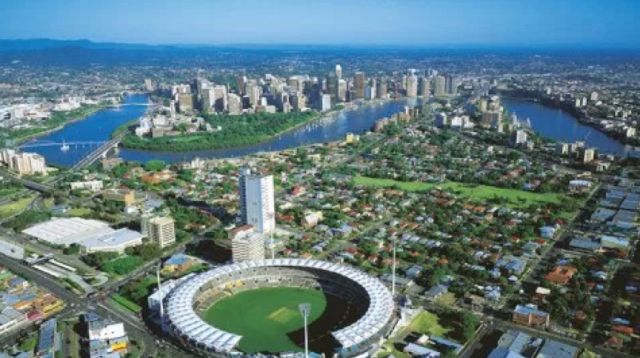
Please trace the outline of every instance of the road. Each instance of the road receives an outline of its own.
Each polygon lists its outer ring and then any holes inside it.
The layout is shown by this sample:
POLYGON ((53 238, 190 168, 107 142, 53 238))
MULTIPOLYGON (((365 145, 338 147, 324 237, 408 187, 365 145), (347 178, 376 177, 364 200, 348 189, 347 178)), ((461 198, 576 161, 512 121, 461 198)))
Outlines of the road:
POLYGON ((6 177, 10 179, 15 182, 19 183, 23 185, 29 189, 37 191, 43 193, 49 192, 53 189, 51 186, 22 178, 18 177, 15 173, 10 172, 3 168, 0 168, 0 176, 6 177))
POLYGON ((102 317, 116 317, 122 321, 130 338, 142 343, 144 345, 142 357, 153 357, 157 355, 157 346, 154 337, 149 333, 143 323, 139 320, 125 316, 108 305, 85 299, 67 290, 58 282, 54 279, 46 275, 19 261, 12 259, 0 254, 0 264, 11 271, 16 273, 39 286, 44 288, 65 301, 66 306, 60 314, 70 314, 86 312, 92 310, 102 317))

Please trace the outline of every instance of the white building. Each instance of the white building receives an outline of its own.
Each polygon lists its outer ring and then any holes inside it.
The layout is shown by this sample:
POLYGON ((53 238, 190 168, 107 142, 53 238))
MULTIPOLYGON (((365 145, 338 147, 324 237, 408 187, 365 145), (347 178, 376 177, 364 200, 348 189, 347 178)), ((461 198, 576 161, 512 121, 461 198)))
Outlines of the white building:
POLYGON ((2 151, 0 157, 1 161, 7 165, 11 169, 22 175, 31 175, 36 174, 47 175, 47 170, 46 163, 44 157, 36 153, 18 153, 13 150, 6 149, 2 151))
POLYGON ((143 217, 141 221, 141 226, 142 234, 145 235, 154 242, 161 248, 167 247, 175 243, 175 227, 174 220, 170 217, 143 217))
POLYGON ((321 111, 327 111, 331 109, 331 95, 327 94, 323 94, 321 98, 321 111))
POLYGON ((81 181, 71 182, 70 185, 70 189, 73 190, 81 190, 86 189, 95 192, 99 191, 103 189, 103 182, 100 180, 93 180, 91 181, 81 181))
POLYGON ((262 260, 265 258, 265 238, 263 234, 250 230, 239 231, 231 240, 232 248, 232 259, 234 263, 245 261, 262 260))
POLYGON ((275 209, 273 179, 271 175, 266 176, 260 175, 252 175, 250 168, 242 168, 239 180, 240 206, 240 221, 244 224, 252 225, 259 233, 270 232, 275 229, 275 209))
POLYGON ((269 175, 252 175, 246 177, 245 192, 245 199, 244 204, 246 212, 246 224, 251 225, 260 233, 272 232, 275 228, 275 214, 274 191, 273 176, 269 175))

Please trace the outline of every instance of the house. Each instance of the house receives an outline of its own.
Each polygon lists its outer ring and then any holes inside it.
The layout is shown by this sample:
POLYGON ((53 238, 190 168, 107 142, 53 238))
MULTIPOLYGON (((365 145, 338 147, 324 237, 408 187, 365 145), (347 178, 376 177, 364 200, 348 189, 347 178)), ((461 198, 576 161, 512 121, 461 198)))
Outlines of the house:
POLYGON ((194 261, 190 256, 183 254, 175 254, 165 261, 163 265, 163 271, 168 273, 183 272, 189 269, 193 265, 194 261))
POLYGON ((547 340, 540 350, 536 356, 536 358, 574 358, 578 356, 579 348, 574 346, 570 345, 554 340, 547 340))
POLYGON ((577 268, 573 266, 565 265, 558 265, 550 272, 545 276, 545 280, 558 285, 564 285, 568 284, 572 277, 577 272, 577 268))
POLYGON ((517 305, 514 310, 512 316, 512 322, 528 326, 542 327, 545 328, 549 326, 550 318, 548 313, 544 311, 538 309, 536 305, 530 304, 525 305, 517 305))
POLYGON ((434 300, 443 295, 447 293, 448 293, 448 287, 444 285, 440 284, 432 287, 427 291, 424 294, 425 298, 430 300, 434 300))
POLYGON ((409 343, 404 347, 403 352, 410 354, 412 357, 429 358, 438 358, 441 356, 440 352, 431 349, 414 343, 409 343))

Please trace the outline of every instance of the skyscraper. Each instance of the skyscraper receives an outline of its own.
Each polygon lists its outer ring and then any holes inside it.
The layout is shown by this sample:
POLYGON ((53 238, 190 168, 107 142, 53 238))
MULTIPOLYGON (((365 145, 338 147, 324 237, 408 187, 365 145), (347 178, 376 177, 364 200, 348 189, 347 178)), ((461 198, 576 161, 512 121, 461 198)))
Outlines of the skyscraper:
POLYGON ((267 233, 275 230, 275 209, 274 196, 273 177, 270 175, 252 175, 249 169, 242 169, 239 182, 240 200, 240 216, 242 223, 251 225, 260 233, 267 233))
POLYGON ((440 75, 438 75, 437 77, 436 75, 434 82, 435 82, 434 91, 434 95, 437 97, 442 97, 446 95, 446 90, 445 83, 446 81, 444 76, 440 75))
POLYGON ((409 97, 417 97, 418 93, 418 80, 415 74, 411 73, 407 78, 406 89, 406 95, 409 97))
POLYGON ((337 64, 335 68, 335 74, 337 78, 338 79, 342 79, 342 70, 341 65, 337 64))
POLYGON ((422 76, 419 79, 419 95, 423 97, 429 97, 430 91, 430 87, 429 80, 422 76))
POLYGON ((451 75, 447 75, 445 78, 445 89, 447 94, 454 95, 457 93, 457 88, 459 84, 457 77, 451 75))
POLYGON ((386 98, 387 94, 387 83, 385 79, 380 79, 382 80, 378 81, 376 97, 379 98, 386 98))
POLYGON ((366 80, 365 73, 361 71, 357 71, 355 74, 354 82, 355 98, 358 99, 363 99, 365 96, 365 89, 366 83, 365 85, 366 80))

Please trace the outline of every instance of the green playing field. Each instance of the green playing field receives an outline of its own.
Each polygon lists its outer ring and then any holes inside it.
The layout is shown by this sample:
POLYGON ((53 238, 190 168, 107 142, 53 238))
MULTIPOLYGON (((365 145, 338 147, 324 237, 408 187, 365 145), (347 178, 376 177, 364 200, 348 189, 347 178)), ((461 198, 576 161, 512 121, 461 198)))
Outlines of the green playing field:
POLYGON ((311 303, 311 311, 309 324, 322 315, 326 306, 326 298, 322 292, 312 289, 283 287, 279 288, 263 288, 242 292, 218 301, 204 313, 203 319, 217 328, 243 336, 238 348, 246 353, 267 352, 300 351, 301 347, 297 346, 286 334, 297 330, 303 327, 303 320, 298 308, 299 303, 311 303))

